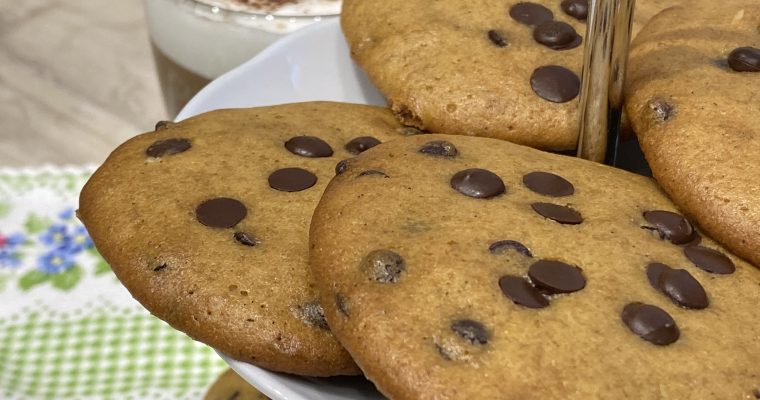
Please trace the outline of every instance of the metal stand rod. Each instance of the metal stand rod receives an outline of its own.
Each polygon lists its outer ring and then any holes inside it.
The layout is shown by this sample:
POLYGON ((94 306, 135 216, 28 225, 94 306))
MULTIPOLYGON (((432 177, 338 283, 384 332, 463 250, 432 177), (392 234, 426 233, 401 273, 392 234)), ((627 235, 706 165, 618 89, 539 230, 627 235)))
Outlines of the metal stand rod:
POLYGON ((626 67, 635 0, 590 0, 591 4, 585 43, 583 73, 580 106, 580 131, 577 153, 578 157, 615 166, 619 136, 620 118, 622 110, 622 93, 626 67))

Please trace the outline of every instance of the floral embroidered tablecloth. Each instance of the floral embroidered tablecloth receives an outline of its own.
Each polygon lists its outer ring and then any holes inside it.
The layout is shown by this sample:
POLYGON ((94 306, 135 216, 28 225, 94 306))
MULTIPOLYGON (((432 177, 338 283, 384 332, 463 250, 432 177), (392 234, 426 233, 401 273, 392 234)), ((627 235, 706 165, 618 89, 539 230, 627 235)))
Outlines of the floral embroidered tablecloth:
POLYGON ((30 170, 0 169, 0 399, 201 399, 207 387, 226 368, 222 360, 209 348, 192 340, 151 315, 134 300, 118 281, 95 249, 85 229, 74 215, 80 189, 92 171, 92 167, 76 168, 46 168, 30 170))

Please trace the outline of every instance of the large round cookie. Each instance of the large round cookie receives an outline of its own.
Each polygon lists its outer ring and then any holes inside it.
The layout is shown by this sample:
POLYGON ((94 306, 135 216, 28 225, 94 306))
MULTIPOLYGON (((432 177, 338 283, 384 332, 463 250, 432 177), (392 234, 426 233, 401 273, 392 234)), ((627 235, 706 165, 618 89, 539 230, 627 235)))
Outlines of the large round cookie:
POLYGON ((677 204, 715 238, 756 265, 760 266, 760 3, 754 0, 729 0, 722 2, 699 0, 684 6, 668 9, 654 18, 638 37, 631 50, 629 75, 626 89, 628 113, 655 178, 677 204))
MULTIPOLYGON (((341 18, 342 27, 354 58, 387 99, 390 106, 403 123, 434 132, 492 137, 550 150, 566 150, 576 148, 578 128, 578 95, 583 54, 582 36, 586 28, 587 3, 583 0, 535 0, 531 3, 514 0, 435 1, 411 0, 345 0, 341 18)), ((680 0, 639 0, 636 15, 643 19, 680 0)))
POLYGON ((90 179, 81 194, 79 215, 93 238, 95 245, 133 296, 158 317, 192 337, 234 357, 273 370, 306 375, 320 376, 359 373, 354 363, 327 329, 314 287, 308 280, 308 225, 313 210, 339 161, 410 129, 400 127, 390 112, 380 107, 332 103, 305 103, 261 108, 214 111, 174 124, 160 124, 156 131, 138 136, 118 147, 90 179))
POLYGON ((365 373, 391 399, 749 399, 760 390, 760 331, 755 329, 760 298, 760 271, 730 254, 708 238, 701 238, 650 179, 586 161, 541 152, 494 139, 432 135, 413 137, 380 145, 351 161, 347 169, 330 183, 312 218, 310 259, 329 325, 365 373))

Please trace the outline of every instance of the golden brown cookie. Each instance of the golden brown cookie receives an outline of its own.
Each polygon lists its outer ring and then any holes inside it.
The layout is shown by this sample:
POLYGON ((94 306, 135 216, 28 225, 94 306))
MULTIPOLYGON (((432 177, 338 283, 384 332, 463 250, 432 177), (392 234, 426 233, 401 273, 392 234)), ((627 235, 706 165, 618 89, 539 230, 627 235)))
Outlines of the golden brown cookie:
POLYGON ((320 102, 210 112, 175 124, 161 124, 156 131, 137 136, 117 148, 91 178, 81 193, 79 214, 100 252, 135 298, 157 316, 188 335, 234 357, 269 369, 303 375, 323 376, 359 373, 358 369, 327 328, 315 290, 308 279, 308 228, 311 214, 339 161, 410 130, 401 128, 388 109, 359 105, 320 102))
POLYGON ((257 390, 238 375, 232 369, 228 369, 219 377, 209 389, 203 400, 270 400, 269 398, 257 390))
POLYGON ((697 0, 666 10, 654 18, 639 35, 632 47, 626 93, 628 114, 654 176, 675 203, 718 241, 756 265, 760 266, 760 3, 753 0, 729 0, 719 3, 703 0, 697 0))
MULTIPOLYGON (((583 0, 536 0, 532 2, 484 0, 465 1, 344 0, 341 23, 353 57, 387 99, 390 106, 403 123, 434 132, 492 137, 549 150, 567 150, 576 148, 578 127, 578 96, 583 53, 583 37, 586 27, 587 3, 583 0)), ((643 18, 680 0, 639 0, 636 15, 643 18)))
POLYGON ((580 159, 549 154, 498 140, 429 134, 385 143, 351 160, 346 170, 331 181, 312 218, 310 260, 330 327, 368 377, 391 399, 748 399, 760 389, 760 331, 755 329, 760 298, 760 271, 699 234, 650 179, 580 159))

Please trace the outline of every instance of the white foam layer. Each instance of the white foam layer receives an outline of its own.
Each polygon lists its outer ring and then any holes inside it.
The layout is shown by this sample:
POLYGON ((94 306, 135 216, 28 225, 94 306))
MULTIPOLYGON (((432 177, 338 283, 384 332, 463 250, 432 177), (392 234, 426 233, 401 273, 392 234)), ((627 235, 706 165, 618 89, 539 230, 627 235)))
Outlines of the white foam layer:
MULTIPOLYGON (((161 52, 181 66, 208 79, 212 79, 246 61, 273 42, 286 34, 326 18, 337 18, 337 16, 327 17, 276 17, 272 15, 253 15, 220 11, 208 5, 186 0, 144 0, 144 5, 152 41, 161 52)), ((317 2, 317 0, 305 0, 305 2, 317 2)))
POLYGON ((339 14, 341 10, 341 0, 292 0, 288 1, 264 0, 197 0, 203 3, 229 10, 241 12, 272 14, 278 16, 326 16, 339 14))

